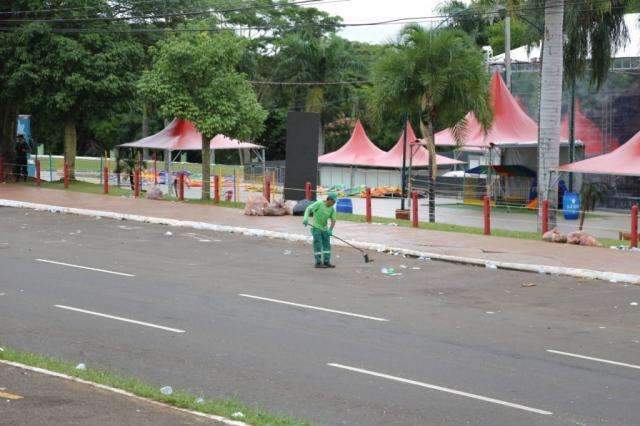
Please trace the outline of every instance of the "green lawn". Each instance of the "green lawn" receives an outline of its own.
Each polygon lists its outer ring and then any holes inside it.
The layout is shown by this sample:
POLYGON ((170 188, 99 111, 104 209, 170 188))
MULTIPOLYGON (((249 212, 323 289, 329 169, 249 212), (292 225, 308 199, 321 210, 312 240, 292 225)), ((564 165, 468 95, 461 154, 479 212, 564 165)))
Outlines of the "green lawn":
MULTIPOLYGON (((480 235, 483 234, 483 229, 479 227, 446 224, 438 223, 420 222, 420 229, 480 235)), ((496 229, 492 229, 492 235, 502 237, 533 240, 540 240, 540 234, 534 232, 516 231, 496 229)), ((73 191, 98 194, 102 194, 102 186, 98 184, 94 184, 80 181, 74 181, 70 183, 69 190, 73 191)), ((216 204, 212 200, 204 201, 197 199, 188 199, 184 201, 187 204, 196 204, 215 205, 220 207, 233 208, 244 208, 244 202, 232 202, 222 201, 216 204)), ((371 221, 385 224, 394 223, 402 227, 412 227, 412 221, 398 220, 393 218, 379 217, 373 217, 371 221)), ((109 191, 109 195, 121 196, 132 196, 133 192, 125 186, 118 188, 111 186, 109 191)), ((366 222, 365 217, 361 215, 338 213, 338 219, 355 222, 366 222)), ((64 189, 63 182, 42 182, 43 188, 58 189, 64 189)), ((615 239, 603 238, 597 238, 604 247, 621 244, 621 242, 615 239)), ((176 201, 175 197, 165 197, 162 201, 176 201)), ((34 185, 33 181, 20 185, 34 185)))
POLYGON ((242 420, 252 425, 259 426, 303 426, 310 425, 309 422, 272 414, 259 408, 248 406, 238 401, 229 399, 212 399, 204 398, 202 402, 197 402, 198 396, 184 391, 176 390, 170 395, 161 394, 159 384, 153 385, 132 377, 123 377, 104 370, 95 369, 88 366, 87 370, 77 370, 73 364, 59 359, 20 351, 3 346, 4 351, 0 351, 0 359, 11 361, 60 373, 130 392, 138 396, 161 402, 178 407, 210 414, 232 418, 232 413, 241 412, 246 416, 242 420))
MULTIPOLYGON (((84 158, 77 158, 75 168, 79 171, 93 171, 97 172, 101 170, 101 165, 104 165, 99 158, 90 159, 84 158)), ((211 170, 212 175, 216 174, 229 175, 233 175, 235 170, 243 170, 243 166, 225 165, 212 165, 211 170)), ((185 169, 194 174, 201 175, 201 163, 186 163, 174 162, 172 170, 185 169)), ((55 170, 63 170, 63 158, 52 158, 52 165, 55 170)), ((49 170, 49 157, 45 155, 39 157, 42 165, 43 173, 49 170)), ((115 170, 115 159, 109 159, 108 166, 111 171, 115 170)), ((150 171, 153 167, 153 161, 149 160, 144 162, 146 167, 150 171)), ((158 160, 157 165, 158 172, 164 170, 164 163, 158 160)))

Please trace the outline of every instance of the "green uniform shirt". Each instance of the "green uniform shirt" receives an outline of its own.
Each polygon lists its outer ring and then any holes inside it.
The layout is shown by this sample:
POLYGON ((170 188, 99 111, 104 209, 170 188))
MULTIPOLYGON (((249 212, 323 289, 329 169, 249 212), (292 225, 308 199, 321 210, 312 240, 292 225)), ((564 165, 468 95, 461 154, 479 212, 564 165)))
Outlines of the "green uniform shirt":
POLYGON ((336 220, 336 211, 334 207, 327 207, 324 201, 318 200, 306 208, 304 216, 304 220, 308 220, 310 213, 313 213, 313 222, 314 226, 323 230, 327 230, 327 223, 329 219, 336 220))

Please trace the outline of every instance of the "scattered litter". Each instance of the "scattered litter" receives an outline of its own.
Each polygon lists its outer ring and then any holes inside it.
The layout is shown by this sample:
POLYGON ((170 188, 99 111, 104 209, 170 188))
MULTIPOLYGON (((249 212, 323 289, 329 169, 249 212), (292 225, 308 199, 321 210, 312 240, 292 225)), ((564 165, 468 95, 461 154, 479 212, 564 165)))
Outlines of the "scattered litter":
POLYGON ((394 252, 393 255, 395 256, 397 256, 401 253, 397 252, 394 252))
POLYGON ((492 263, 486 263, 485 266, 487 269, 497 270, 498 268, 496 264, 492 263))
POLYGON ((243 418, 246 416, 241 412, 236 412, 232 414, 232 417, 235 418, 243 418))
POLYGON ((173 390, 171 386, 165 386, 161 388, 160 391, 163 395, 171 395, 173 392, 173 390))
POLYGON ((220 242, 223 240, 215 239, 211 241, 215 242, 220 242))
POLYGON ((421 270, 421 268, 419 267, 415 267, 415 266, 410 269, 415 270, 421 270))
POLYGON ((437 294, 441 295, 444 295, 444 292, 440 292, 437 294))
POLYGON ((388 276, 394 276, 401 275, 401 274, 396 272, 394 268, 382 268, 380 272, 388 276))
POLYGON ((520 287, 533 287, 537 285, 534 283, 524 283, 520 285, 522 286, 520 287))
POLYGON ((198 397, 195 402, 198 404, 200 404, 204 403, 204 399, 202 397, 198 397))
POLYGON ((289 255, 293 252, 290 250, 284 250, 283 253, 285 255, 289 255))
POLYGON ((4 348, 0 347, 0 352, 4 352, 4 348))
POLYGON ((386 225, 391 226, 398 226, 397 223, 391 222, 390 222, 386 225))
POLYGON ((486 314, 495 314, 495 312, 493 311, 486 311, 486 314))
POLYGON ((211 240, 207 239, 198 239, 199 242, 211 242, 211 240))
POLYGON ((617 283, 619 281, 615 278, 611 278, 610 277, 609 282, 613 283, 617 283))
POLYGON ((606 326, 599 326, 599 329, 606 329, 606 326))
POLYGON ((407 266, 405 265, 399 265, 399 267, 403 269, 407 269, 407 266))
POLYGON ((86 365, 84 363, 80 363, 76 365, 75 369, 78 370, 86 370, 86 365))
POLYGON ((118 228, 124 230, 133 230, 140 229, 140 227, 132 226, 119 225, 118 228))
POLYGON ((167 236, 171 236, 174 234, 170 231, 166 231, 164 235, 167 236))
POLYGON ((638 306, 638 302, 632 302, 631 301, 630 306, 638 306))
POLYGON ((381 248, 378 248, 377 251, 379 253, 381 253, 385 251, 381 248))

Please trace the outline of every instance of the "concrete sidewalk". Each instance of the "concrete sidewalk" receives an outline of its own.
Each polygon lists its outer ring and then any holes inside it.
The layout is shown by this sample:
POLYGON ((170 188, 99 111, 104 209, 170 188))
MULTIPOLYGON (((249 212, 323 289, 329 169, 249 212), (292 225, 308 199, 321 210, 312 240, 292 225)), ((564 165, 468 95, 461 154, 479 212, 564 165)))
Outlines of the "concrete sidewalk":
MULTIPOLYGON (((623 252, 609 249, 546 243, 541 241, 525 240, 447 232, 422 230, 384 225, 376 225, 342 221, 337 225, 336 232, 341 237, 356 241, 371 243, 442 255, 496 262, 504 262, 538 266, 560 267, 640 276, 640 252, 623 252)), ((239 209, 215 207, 208 205, 185 205, 181 203, 98 195, 58 190, 2 184, 0 188, 0 199, 4 199, 72 208, 104 211, 186 221, 204 222, 219 225, 261 229, 285 233, 304 234, 309 233, 301 224, 301 219, 297 217, 248 217, 239 209)))

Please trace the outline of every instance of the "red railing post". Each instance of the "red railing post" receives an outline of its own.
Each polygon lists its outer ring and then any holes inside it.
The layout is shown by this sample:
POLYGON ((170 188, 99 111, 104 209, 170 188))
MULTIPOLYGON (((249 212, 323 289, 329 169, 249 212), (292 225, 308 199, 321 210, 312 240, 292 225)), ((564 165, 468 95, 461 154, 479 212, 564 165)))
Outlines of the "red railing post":
POLYGON ((548 226, 549 220, 549 200, 543 200, 542 205, 542 232, 543 234, 547 232, 548 232, 549 224, 548 226))
POLYGON ((103 167, 103 192, 104 194, 108 194, 109 190, 109 170, 108 166, 104 166, 106 167, 103 167))
POLYGON ((69 165, 65 162, 63 166, 63 177, 64 187, 66 190, 69 186, 69 165))
POLYGON ((36 177, 35 175, 36 185, 39 186, 41 185, 41 164, 39 159, 36 159, 35 161, 36 177))
POLYGON ((631 209, 631 230, 630 243, 631 247, 636 247, 637 249, 638 243, 638 208, 637 204, 634 204, 631 209))
POLYGON ((4 181, 4 159, 2 155, 0 155, 0 183, 3 183, 4 181))
POLYGON ((417 191, 413 190, 412 193, 412 223, 413 227, 419 227, 418 206, 419 208, 418 199, 418 195, 417 191))
POLYGON ((179 175, 179 199, 180 201, 184 201, 184 196, 185 180, 185 176, 184 172, 180 172, 179 175))
POLYGON ((490 235, 491 233, 490 214, 490 197, 487 195, 485 195, 483 201, 483 206, 484 228, 484 235, 490 235))
POLYGON ((365 212, 366 220, 367 224, 372 222, 372 209, 371 194, 371 190, 368 186, 365 191, 366 197, 366 208, 365 212))
POLYGON ((270 176, 266 175, 265 174, 264 179, 263 195, 268 202, 270 202, 271 184, 271 180, 270 176))
POLYGON ((305 196, 306 200, 312 200, 311 182, 306 182, 305 185, 305 196))
POLYGON ((215 203, 219 203, 220 201, 220 182, 219 175, 214 175, 214 201, 215 203))
POLYGON ((140 181, 141 175, 139 167, 136 167, 134 173, 134 195, 136 198, 140 196, 140 186, 141 188, 140 181))
POLYGON ((158 185, 157 165, 157 154, 155 151, 153 154, 153 162, 154 180, 154 185, 158 185))

